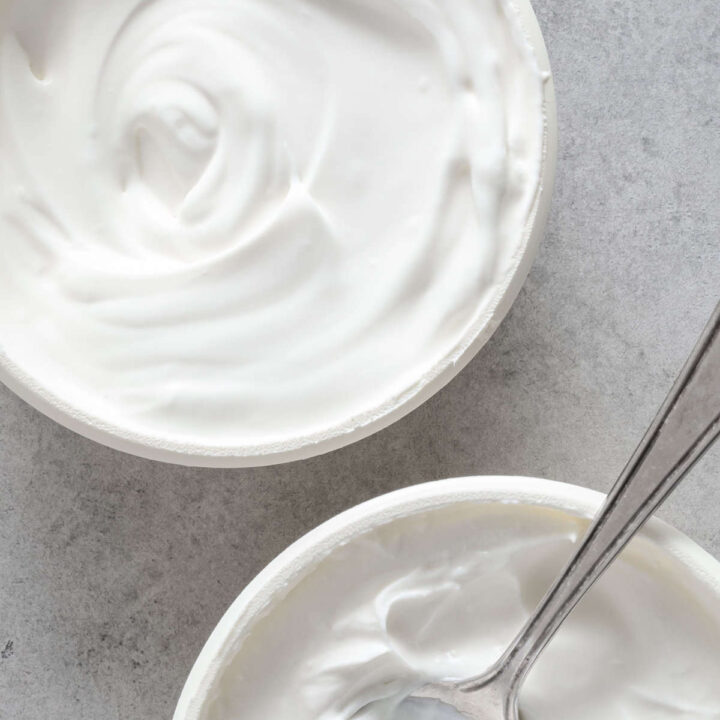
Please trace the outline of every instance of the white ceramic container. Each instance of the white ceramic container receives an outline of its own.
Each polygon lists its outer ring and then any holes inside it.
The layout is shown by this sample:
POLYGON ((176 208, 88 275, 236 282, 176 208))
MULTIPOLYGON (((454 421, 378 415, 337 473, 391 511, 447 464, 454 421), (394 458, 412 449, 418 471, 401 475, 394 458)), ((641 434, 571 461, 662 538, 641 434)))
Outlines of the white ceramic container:
POLYGON ((476 334, 458 357, 427 379, 415 378, 412 391, 358 423, 350 422, 346 428, 324 431, 315 435, 291 437, 279 444, 260 448, 253 445, 241 446, 220 441, 212 444, 173 440, 151 436, 144 430, 132 430, 81 409, 82 405, 41 384, 3 352, 0 337, 0 380, 23 399, 51 418, 82 435, 113 448, 151 459, 191 466, 224 467, 246 467, 273 464, 301 459, 324 453, 357 441, 389 425, 417 407, 450 381, 472 358, 488 340, 512 305, 527 275, 545 228, 555 176, 557 135, 554 90, 548 57, 538 23, 528 0, 517 0, 510 4, 518 15, 523 30, 546 80, 544 86, 545 118, 544 159, 540 188, 513 261, 514 267, 496 293, 494 304, 478 322, 476 334))
MULTIPOLYGON (((452 479, 413 486, 368 501, 333 518, 301 538, 269 564, 244 590, 219 622, 196 661, 177 705, 173 720, 203 720, 210 699, 217 696, 219 684, 231 660, 243 652, 243 640, 249 636, 259 619, 278 606, 292 589, 336 549, 381 526, 430 511, 469 503, 494 504, 562 512, 571 518, 591 519, 601 505, 605 495, 573 485, 524 477, 489 476, 452 479)), ((711 619, 711 627, 717 627, 720 644, 720 563, 684 535, 658 519, 652 519, 626 550, 627 560, 620 558, 617 562, 626 566, 622 572, 641 573, 644 567, 662 568, 661 593, 649 595, 657 600, 657 607, 642 608, 639 612, 654 613, 660 619, 657 627, 667 627, 661 596, 666 589, 669 594, 680 593, 683 609, 711 619)), ((657 647, 665 647, 661 638, 652 638, 650 644, 657 642, 657 647)), ((592 655, 596 648, 588 647, 586 651, 592 655)))

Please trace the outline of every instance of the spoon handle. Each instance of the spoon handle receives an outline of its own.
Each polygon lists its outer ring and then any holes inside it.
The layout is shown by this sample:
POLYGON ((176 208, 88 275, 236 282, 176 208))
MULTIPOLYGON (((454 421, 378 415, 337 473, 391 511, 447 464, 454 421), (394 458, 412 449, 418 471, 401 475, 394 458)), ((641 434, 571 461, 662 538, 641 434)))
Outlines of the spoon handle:
POLYGON ((514 695, 538 656, 575 605, 651 515, 663 502, 720 433, 720 304, 718 304, 698 343, 645 436, 609 494, 604 505, 590 526, 574 556, 523 629, 490 673, 461 683, 460 689, 470 691, 500 679, 510 697, 514 695))

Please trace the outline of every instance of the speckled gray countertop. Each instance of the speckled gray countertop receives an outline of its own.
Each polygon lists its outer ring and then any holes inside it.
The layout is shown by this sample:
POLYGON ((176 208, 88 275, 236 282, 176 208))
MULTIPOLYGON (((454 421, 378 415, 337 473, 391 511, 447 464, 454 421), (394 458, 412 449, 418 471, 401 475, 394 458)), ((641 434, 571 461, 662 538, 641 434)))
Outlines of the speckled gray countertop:
MULTIPOLYGON (((392 427, 349 448, 307 462, 250 471, 208 471, 165 466, 110 451, 61 428, 0 387, 0 719, 5 720, 169 719, 191 664, 217 620, 254 574, 297 537, 337 512, 380 493, 429 479, 474 474, 528 474, 607 489, 654 413, 720 294, 720 17, 716 0, 596 0, 535 0, 555 72, 560 128, 559 176, 548 234, 526 285, 505 323, 464 372, 428 403, 392 427)), ((720 559, 720 448, 714 449, 661 513, 720 559)))

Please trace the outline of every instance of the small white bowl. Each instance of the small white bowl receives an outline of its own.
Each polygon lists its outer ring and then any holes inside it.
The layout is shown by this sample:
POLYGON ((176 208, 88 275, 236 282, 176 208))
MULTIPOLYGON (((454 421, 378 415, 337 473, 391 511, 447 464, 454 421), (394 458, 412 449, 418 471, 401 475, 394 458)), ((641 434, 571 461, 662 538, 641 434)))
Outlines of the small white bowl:
POLYGON ((540 69, 547 77, 544 87, 545 120, 544 157, 540 187, 514 260, 514 267, 498 294, 497 305, 489 311, 474 339, 460 355, 391 410, 378 413, 376 418, 363 423, 347 432, 329 433, 309 441, 292 441, 285 447, 261 451, 244 448, 226 447, 221 448, 158 440, 89 416, 54 394, 52 390, 41 386, 20 367, 4 356, 0 345, 0 381, 39 411, 66 427, 101 444, 145 458, 189 466, 216 467, 253 467, 294 461, 318 455, 343 447, 366 437, 392 424, 422 404, 458 374, 485 344, 508 312, 526 278, 535 256, 547 222, 556 172, 557 140, 556 103, 548 55, 538 23, 529 0, 516 0, 510 5, 518 16, 526 38, 534 52, 540 69))
MULTIPOLYGON (((487 476, 451 479, 413 486, 384 495, 359 505, 329 520, 297 541, 277 557, 247 586, 218 623, 196 661, 184 687, 174 714, 174 720, 199 720, 228 660, 237 653, 242 638, 247 637, 253 625, 314 567, 334 549, 375 528, 409 516, 466 502, 515 504, 562 511, 572 517, 589 519, 594 516, 605 498, 603 494, 573 485, 527 477, 487 476)), ((682 586, 687 598, 694 597, 720 617, 720 563, 687 537, 659 519, 652 519, 628 548, 642 563, 651 550, 653 558, 663 557, 683 572, 668 576, 668 587, 682 586)))

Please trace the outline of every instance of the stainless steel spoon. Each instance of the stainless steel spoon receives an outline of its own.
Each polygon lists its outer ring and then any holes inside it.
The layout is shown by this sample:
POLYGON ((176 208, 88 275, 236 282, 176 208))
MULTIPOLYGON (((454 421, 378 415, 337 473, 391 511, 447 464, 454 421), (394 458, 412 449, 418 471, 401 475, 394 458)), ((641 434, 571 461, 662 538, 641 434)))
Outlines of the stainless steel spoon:
POLYGON ((482 675, 454 684, 428 684, 413 694, 409 700, 413 703, 436 701, 450 706, 472 720, 518 720, 518 692, 528 672, 544 648, 576 604, 653 513, 670 494, 720 433, 720 303, 703 334, 648 431, 611 491, 605 503, 589 528, 575 554, 525 626, 497 663, 482 675))

